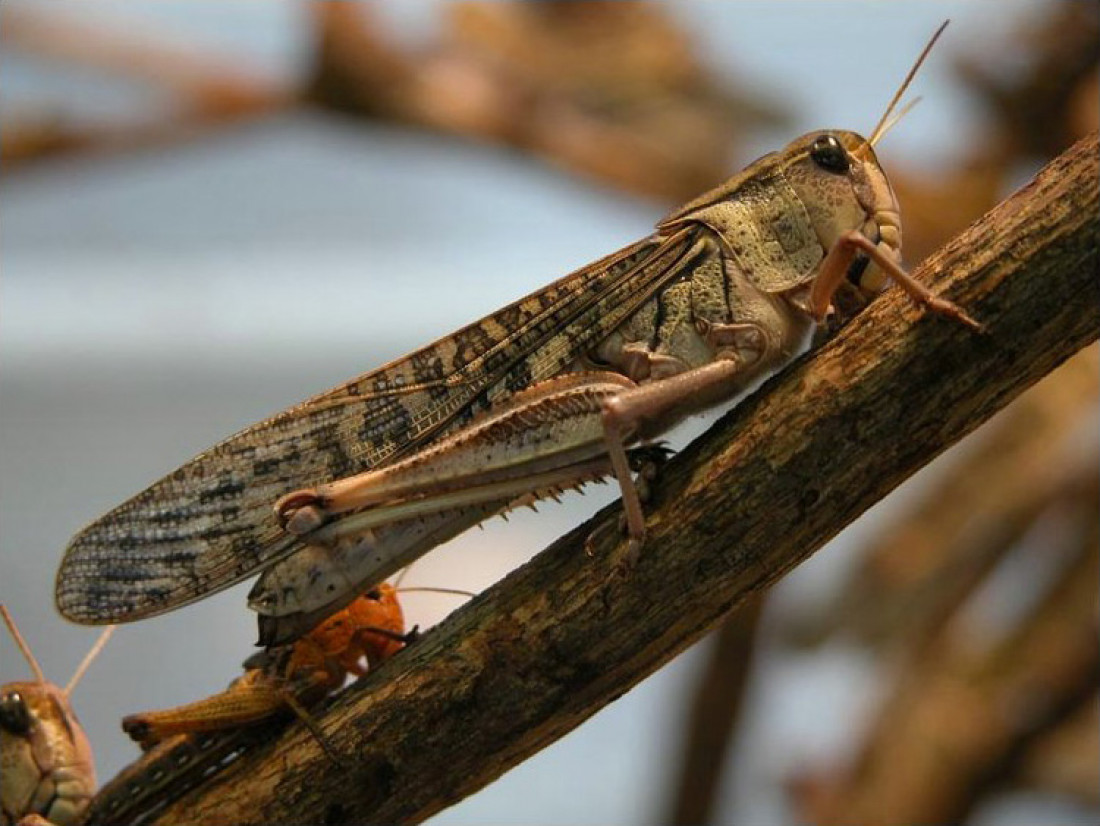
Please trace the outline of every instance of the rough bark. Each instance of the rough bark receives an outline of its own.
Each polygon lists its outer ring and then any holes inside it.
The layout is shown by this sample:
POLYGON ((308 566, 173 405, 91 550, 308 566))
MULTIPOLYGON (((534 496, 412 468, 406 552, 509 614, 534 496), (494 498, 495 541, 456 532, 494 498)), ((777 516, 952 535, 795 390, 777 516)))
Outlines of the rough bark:
POLYGON ((617 576, 611 564, 615 532, 605 532, 590 558, 581 547, 594 526, 617 519, 617 508, 605 510, 464 607, 415 645, 342 694, 320 714, 319 724, 348 763, 338 770, 309 733, 298 724, 159 813, 155 823, 417 822, 479 789, 513 766, 565 734, 715 627, 746 597, 768 587, 894 487, 1100 333, 1097 137, 1093 134, 1054 161, 1038 178, 925 263, 916 276, 961 304, 987 327, 983 335, 912 307, 896 291, 871 305, 829 343, 775 378, 672 461, 656 486, 644 552, 629 576, 617 576))

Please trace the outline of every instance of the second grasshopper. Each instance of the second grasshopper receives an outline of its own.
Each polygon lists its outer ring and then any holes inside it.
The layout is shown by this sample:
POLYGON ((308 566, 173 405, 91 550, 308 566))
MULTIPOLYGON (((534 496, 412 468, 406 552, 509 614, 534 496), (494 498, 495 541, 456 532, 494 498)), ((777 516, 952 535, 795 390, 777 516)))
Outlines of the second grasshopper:
POLYGON ((645 538, 645 517, 632 472, 648 462, 644 446, 679 420, 736 395, 804 351, 814 326, 844 307, 859 307, 893 281, 921 306, 969 327, 979 327, 963 310, 914 281, 902 268, 900 206, 873 149, 890 125, 899 99, 944 27, 940 28, 916 62, 868 139, 844 130, 817 131, 801 136, 665 218, 651 236, 595 262, 438 341, 248 428, 213 447, 82 530, 69 545, 57 577, 56 600, 62 615, 81 623, 125 622, 155 615, 198 600, 262 571, 248 602, 260 615, 260 641, 268 646, 292 640, 378 582, 445 540, 510 507, 603 477, 614 476, 622 492, 629 543, 620 561, 630 562, 645 538))
POLYGON ((63 689, 45 679, 41 668, 5 606, 0 603, 0 616, 34 674, 34 680, 0 684, 0 826, 69 826, 80 820, 95 790, 96 780, 93 754, 85 733, 70 703, 70 696, 85 672, 112 635, 113 625, 104 630, 63 689))

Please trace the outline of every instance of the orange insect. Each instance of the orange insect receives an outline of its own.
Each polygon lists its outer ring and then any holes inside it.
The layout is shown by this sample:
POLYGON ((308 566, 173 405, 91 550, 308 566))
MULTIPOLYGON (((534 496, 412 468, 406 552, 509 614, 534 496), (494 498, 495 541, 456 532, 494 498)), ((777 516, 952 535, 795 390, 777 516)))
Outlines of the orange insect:
POLYGON ((292 710, 313 728, 304 707, 313 705, 342 686, 348 675, 361 676, 398 651, 415 636, 416 629, 405 635, 403 613, 394 587, 386 583, 359 597, 344 609, 331 616, 290 646, 270 652, 263 652, 246 661, 246 672, 225 691, 196 702, 161 711, 146 712, 124 717, 122 728, 145 750, 175 734, 215 731, 260 723, 283 711, 292 710))

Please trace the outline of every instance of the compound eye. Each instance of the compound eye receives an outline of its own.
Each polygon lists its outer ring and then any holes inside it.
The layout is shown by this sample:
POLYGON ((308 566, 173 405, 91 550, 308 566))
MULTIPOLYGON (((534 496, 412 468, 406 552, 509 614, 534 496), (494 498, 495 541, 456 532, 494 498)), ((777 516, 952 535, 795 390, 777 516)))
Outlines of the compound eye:
POLYGON ((837 138, 832 135, 822 135, 815 139, 810 149, 810 155, 812 159, 820 168, 833 173, 842 174, 848 171, 850 164, 849 156, 837 138))
POLYGON ((19 736, 25 735, 29 732, 31 724, 30 714, 23 698, 18 692, 12 691, 0 698, 0 727, 13 734, 19 736))

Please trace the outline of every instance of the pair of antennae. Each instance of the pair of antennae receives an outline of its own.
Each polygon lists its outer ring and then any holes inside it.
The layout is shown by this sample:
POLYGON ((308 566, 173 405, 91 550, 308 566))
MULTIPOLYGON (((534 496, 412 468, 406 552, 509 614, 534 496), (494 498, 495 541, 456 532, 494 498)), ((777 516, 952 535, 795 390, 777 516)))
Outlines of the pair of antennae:
MULTIPOLYGON (((25 658, 31 669, 37 682, 44 685, 47 681, 40 666, 20 632, 7 608, 0 603, 0 611, 13 639, 25 658)), ((63 695, 67 698, 73 690, 95 658, 106 644, 116 627, 112 625, 104 629, 95 643, 85 656, 69 681, 63 690, 63 695)))
POLYGON ((930 52, 950 21, 946 19, 936 31, 924 48, 888 105, 877 125, 866 142, 867 146, 872 147, 920 101, 919 96, 907 104, 891 118, 895 108, 906 91, 930 52))

